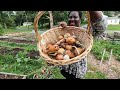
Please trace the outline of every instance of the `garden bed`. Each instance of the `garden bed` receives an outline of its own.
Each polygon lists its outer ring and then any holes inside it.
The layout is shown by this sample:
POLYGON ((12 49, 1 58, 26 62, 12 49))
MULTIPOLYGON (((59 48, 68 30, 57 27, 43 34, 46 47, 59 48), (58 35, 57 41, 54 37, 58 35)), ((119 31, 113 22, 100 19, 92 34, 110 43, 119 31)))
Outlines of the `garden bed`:
MULTIPOLYGON (((20 51, 24 52, 24 49, 20 48, 12 48, 4 47, 0 47, 0 54, 3 55, 10 54, 14 56, 16 56, 20 51)), ((39 51, 32 50, 28 52, 27 51, 26 57, 30 57, 30 59, 38 59, 39 57, 39 51)))

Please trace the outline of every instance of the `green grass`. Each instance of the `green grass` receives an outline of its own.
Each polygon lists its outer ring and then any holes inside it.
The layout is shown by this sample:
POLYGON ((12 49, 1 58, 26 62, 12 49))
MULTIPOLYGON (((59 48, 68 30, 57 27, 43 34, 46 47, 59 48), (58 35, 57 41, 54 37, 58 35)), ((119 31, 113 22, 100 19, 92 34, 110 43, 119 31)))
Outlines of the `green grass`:
POLYGON ((4 33, 3 34, 16 33, 27 32, 31 32, 31 30, 27 30, 26 28, 26 30, 22 30, 12 29, 3 29, 4 33))
POLYGON ((97 72, 92 73, 94 72, 87 72, 85 76, 85 79, 107 79, 105 74, 99 71, 95 71, 97 72))
POLYGON ((108 25, 108 28, 106 29, 111 30, 120 30, 120 24, 118 25, 108 25))
POLYGON ((1 66, 0 71, 6 72, 10 72, 20 74, 27 74, 35 70, 35 69, 39 69, 41 65, 42 64, 38 62, 33 59, 31 59, 28 57, 27 59, 26 54, 28 53, 24 52, 20 52, 15 56, 13 56, 12 52, 10 53, 8 53, 4 55, 0 55, 0 68, 1 66))

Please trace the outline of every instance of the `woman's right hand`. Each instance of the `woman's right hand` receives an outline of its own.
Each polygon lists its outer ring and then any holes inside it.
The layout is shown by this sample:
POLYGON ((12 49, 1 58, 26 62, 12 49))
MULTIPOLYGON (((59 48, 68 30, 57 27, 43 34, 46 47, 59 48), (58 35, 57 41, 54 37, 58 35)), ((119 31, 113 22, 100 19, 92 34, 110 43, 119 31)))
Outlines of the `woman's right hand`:
POLYGON ((63 27, 63 28, 67 27, 67 23, 63 21, 61 22, 59 22, 59 26, 63 27))

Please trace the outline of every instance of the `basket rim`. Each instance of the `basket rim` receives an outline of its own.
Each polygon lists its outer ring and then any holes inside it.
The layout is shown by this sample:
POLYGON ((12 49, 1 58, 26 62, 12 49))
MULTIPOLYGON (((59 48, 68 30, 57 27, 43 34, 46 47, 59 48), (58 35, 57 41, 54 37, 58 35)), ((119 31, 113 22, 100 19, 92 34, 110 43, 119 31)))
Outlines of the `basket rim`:
MULTIPOLYGON (((49 32, 54 30, 55 29, 62 29, 64 27, 53 27, 55 28, 51 28, 49 29, 45 32, 41 34, 41 39, 43 35, 49 32)), ((88 34, 85 30, 88 30, 82 27, 70 26, 66 26, 66 28, 72 28, 81 29, 81 31, 84 31, 88 34)))

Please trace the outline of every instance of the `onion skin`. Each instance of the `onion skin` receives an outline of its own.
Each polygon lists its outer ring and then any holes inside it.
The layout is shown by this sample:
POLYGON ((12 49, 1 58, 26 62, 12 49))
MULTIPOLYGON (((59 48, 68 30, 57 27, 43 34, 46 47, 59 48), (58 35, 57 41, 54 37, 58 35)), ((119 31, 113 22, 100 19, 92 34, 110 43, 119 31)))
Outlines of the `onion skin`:
POLYGON ((72 50, 72 46, 71 45, 67 45, 66 44, 65 49, 70 50, 72 50))
POLYGON ((59 50, 57 52, 61 54, 64 54, 65 50, 64 48, 59 48, 59 50))
POLYGON ((48 43, 47 48, 49 48, 53 45, 51 44, 49 44, 48 43))
POLYGON ((63 60, 64 59, 62 54, 57 54, 56 57, 57 60, 63 60))
POLYGON ((70 33, 66 33, 64 36, 64 38, 67 38, 71 36, 70 33))
POLYGON ((59 48, 59 46, 57 45, 51 45, 50 47, 49 45, 48 52, 54 52, 58 50, 59 48))
POLYGON ((71 58, 75 57, 74 52, 73 54, 70 50, 66 50, 65 54, 69 56, 71 58))
POLYGON ((64 60, 67 60, 71 58, 67 55, 64 55, 63 59, 64 57, 64 60))
POLYGON ((64 38, 62 35, 58 37, 58 40, 60 40, 64 38))
POLYGON ((66 38, 66 43, 70 44, 70 45, 75 43, 76 41, 73 37, 70 37, 66 38))
POLYGON ((81 54, 86 50, 84 48, 77 48, 80 54, 81 54))

